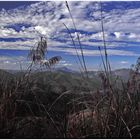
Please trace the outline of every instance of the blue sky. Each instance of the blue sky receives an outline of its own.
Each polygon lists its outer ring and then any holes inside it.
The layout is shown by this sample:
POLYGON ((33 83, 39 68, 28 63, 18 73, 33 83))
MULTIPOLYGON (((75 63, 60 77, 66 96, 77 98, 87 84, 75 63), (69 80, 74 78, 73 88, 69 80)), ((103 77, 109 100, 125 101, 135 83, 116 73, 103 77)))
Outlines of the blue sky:
MULTIPOLYGON (((64 1, 57 2, 51 1, 50 2, 46 1, 22 1, 14 2, 16 1, 8 2, 0 1, 0 68, 7 69, 19 69, 21 63, 24 70, 31 63, 27 58, 28 53, 31 47, 39 40, 40 36, 46 36, 48 39, 48 52, 45 58, 51 58, 51 57, 60 55, 62 59, 59 64, 56 65, 56 67, 67 67, 74 70, 79 70, 79 61, 77 65, 77 59, 75 50, 70 37, 63 23, 65 23, 70 30, 71 34, 77 45, 79 55, 81 56, 76 36, 76 32, 79 34, 85 58, 86 63, 88 70, 98 70, 102 68, 102 64, 98 47, 101 47, 103 55, 103 45, 101 28, 100 13, 100 2, 84 1, 69 1, 69 5, 78 31, 75 31, 67 8, 64 1)), ((103 14, 103 19, 105 31, 105 36, 109 58, 112 69, 128 68, 135 63, 140 54, 140 2, 129 1, 121 2, 113 2, 102 2, 103 14)))

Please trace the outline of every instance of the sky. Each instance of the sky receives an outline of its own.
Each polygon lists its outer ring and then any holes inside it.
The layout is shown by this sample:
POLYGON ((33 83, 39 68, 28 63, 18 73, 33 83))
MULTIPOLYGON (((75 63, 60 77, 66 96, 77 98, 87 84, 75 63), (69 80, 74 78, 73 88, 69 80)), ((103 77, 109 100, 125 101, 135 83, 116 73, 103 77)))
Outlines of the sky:
MULTIPOLYGON (((45 36, 47 38, 48 46, 46 57, 48 59, 54 56, 61 56, 62 60, 54 67, 66 67, 73 70, 78 70, 81 68, 70 35, 67 30, 64 24, 68 27, 75 42, 76 46, 80 59, 81 59, 81 53, 76 34, 78 34, 80 38, 82 48, 88 70, 97 70, 102 69, 102 63, 100 53, 98 49, 100 46, 102 55, 104 56, 103 38, 101 22, 101 11, 100 13, 101 6, 99 2, 87 1, 68 1, 69 6, 76 26, 77 31, 75 29, 66 5, 64 1, 10 1, 12 2, 4 1, 0 1, 0 69, 11 69, 16 70, 21 68, 26 69, 30 63, 29 59, 27 59, 28 54, 30 50, 39 40, 41 36, 45 36)), ((108 56, 112 69, 130 68, 132 64, 135 64, 137 59, 140 55, 140 1, 124 1, 117 2, 113 1, 107 2, 103 1, 102 4, 102 10, 104 30, 108 56)))

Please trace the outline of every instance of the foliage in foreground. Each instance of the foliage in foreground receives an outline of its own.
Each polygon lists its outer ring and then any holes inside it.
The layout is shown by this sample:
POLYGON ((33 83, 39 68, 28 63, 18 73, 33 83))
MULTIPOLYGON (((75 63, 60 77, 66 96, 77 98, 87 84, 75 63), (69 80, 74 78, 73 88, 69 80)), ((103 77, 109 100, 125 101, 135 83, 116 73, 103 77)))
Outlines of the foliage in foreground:
POLYGON ((135 67, 133 71, 135 71, 130 75, 130 79, 125 84, 122 80, 122 89, 115 85, 116 79, 110 83, 107 80, 104 73, 100 74, 101 79, 100 86, 94 88, 94 83, 91 87, 91 83, 90 79, 83 79, 75 76, 71 77, 74 74, 65 74, 57 72, 50 73, 48 72, 33 73, 25 77, 22 74, 20 78, 5 72, 3 72, 1 76, 0 89, 0 138, 140 138, 140 95, 139 72, 139 66, 135 67))
MULTIPOLYGON (((100 83, 97 83, 93 80, 89 78, 82 47, 77 29, 72 16, 70 8, 66 1, 66 5, 70 14, 74 27, 82 57, 80 60, 80 55, 78 54, 75 42, 70 34, 81 67, 86 74, 82 73, 80 78, 73 74, 72 75, 68 75, 57 73, 50 73, 49 75, 44 73, 32 74, 32 70, 33 64, 38 64, 43 65, 47 68, 59 61, 62 57, 58 56, 53 57, 48 60, 45 59, 45 52, 47 49, 47 42, 43 38, 30 50, 29 57, 32 62, 27 72, 17 76, 17 77, 3 71, 1 73, 0 78, 0 138, 140 138, 140 77, 139 73, 140 69, 140 59, 138 59, 137 64, 133 68, 132 72, 128 81, 124 82, 113 77, 111 74, 104 34, 104 29, 101 9, 101 20, 104 45, 105 59, 104 61, 100 46, 99 48, 105 71, 99 74, 100 78, 100 83)), ((69 30, 65 24, 64 25, 69 33, 69 30)))

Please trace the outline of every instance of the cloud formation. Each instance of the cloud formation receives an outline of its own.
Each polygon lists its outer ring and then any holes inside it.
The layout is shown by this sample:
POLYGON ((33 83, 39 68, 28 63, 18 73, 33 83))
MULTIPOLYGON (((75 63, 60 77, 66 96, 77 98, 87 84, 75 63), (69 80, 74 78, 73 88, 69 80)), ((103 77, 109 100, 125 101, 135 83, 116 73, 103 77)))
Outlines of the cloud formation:
MULTIPOLYGON (((64 1, 61 2, 46 1, 42 2, 39 2, 26 6, 9 10, 4 10, 4 9, 0 11, 0 49, 29 50, 42 35, 47 37, 48 41, 48 51, 58 52, 62 52, 66 54, 72 55, 76 55, 70 36, 63 23, 65 23, 70 30, 73 38, 76 42, 77 38, 76 33, 74 29, 73 24, 71 19, 67 8, 64 1)), ((126 9, 125 6, 125 2, 122 2, 122 4, 118 9, 117 5, 114 9, 104 8, 112 3, 110 2, 103 2, 103 19, 105 31, 105 35, 106 43, 108 50, 108 55, 115 56, 139 56, 139 52, 132 49, 127 50, 127 48, 132 48, 140 46, 140 34, 139 36, 140 28, 140 7, 133 8, 131 1, 126 9), (119 48, 122 47, 122 49, 119 48)), ((98 47, 103 47, 103 35, 101 31, 101 23, 100 6, 99 2, 85 1, 78 1, 74 2, 70 1, 69 4, 77 29, 77 33, 79 34, 85 57, 86 56, 98 56, 100 55, 98 47)), ((72 64, 66 63, 62 65, 70 65, 72 64)), ((8 59, 4 61, 8 64, 8 59)), ((79 56, 80 55, 80 51, 78 47, 79 56)))
MULTIPOLYGON (((39 2, 20 9, 8 10, 9 11, 4 10, 0 11, 0 25, 1 37, 25 37, 36 38, 40 35, 45 35, 52 39, 53 37, 57 35, 61 36, 64 32, 62 31, 66 28, 63 25, 64 22, 71 30, 73 27, 72 22, 69 15, 68 11, 65 5, 65 2, 54 2, 50 1, 52 2, 39 2), (5 28, 10 25, 14 25, 15 24, 23 24, 23 25, 23 26, 19 32, 12 28, 5 28), (24 24, 27 24, 31 26, 27 28, 26 28, 24 24)), ((121 9, 119 10, 113 10, 109 12, 103 12, 104 17, 104 21, 105 33, 107 41, 113 39, 118 40, 116 41, 124 40, 139 39, 139 20, 138 16, 140 16, 140 9, 131 9, 123 10, 123 15, 121 9)), ((79 2, 70 2, 69 4, 78 30, 80 30, 86 33, 80 33, 81 37, 81 38, 85 38, 86 41, 88 41, 92 38, 93 39, 101 40, 102 38, 101 30, 100 13, 100 6, 98 2, 81 2, 77 1, 79 2), (94 32, 88 36, 87 32, 94 32)))

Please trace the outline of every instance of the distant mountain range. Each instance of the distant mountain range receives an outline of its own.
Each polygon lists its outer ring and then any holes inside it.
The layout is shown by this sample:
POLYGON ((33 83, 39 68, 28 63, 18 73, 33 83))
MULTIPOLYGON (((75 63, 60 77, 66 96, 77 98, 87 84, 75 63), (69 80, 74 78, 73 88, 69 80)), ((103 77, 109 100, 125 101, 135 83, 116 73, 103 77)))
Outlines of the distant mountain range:
MULTIPOLYGON (((130 69, 122 68, 124 69, 120 69, 114 70, 112 72, 112 76, 117 76, 123 79, 124 80, 128 80, 130 75, 131 72, 132 74, 132 70, 130 69)), ((55 72, 59 71, 58 72, 68 73, 75 74, 79 74, 80 72, 72 70, 66 67, 59 67, 61 68, 56 68, 51 70, 53 73, 53 71, 55 72)), ((88 71, 88 74, 90 78, 99 78, 99 76, 98 75, 100 71, 88 71)), ((1 71, 5 71, 11 74, 15 74, 20 72, 24 72, 23 73, 27 71, 23 70, 24 71, 16 70, 3 70, 1 71)), ((43 73, 45 71, 49 71, 45 69, 44 71, 43 69, 43 73)), ((35 70, 37 71, 33 71, 35 72, 39 72, 39 70, 35 70)))
POLYGON ((119 69, 112 72, 112 74, 120 77, 124 80, 128 80, 130 76, 130 73, 131 75, 134 71, 131 70, 133 69, 129 69, 123 68, 125 69, 119 69))
POLYGON ((78 71, 75 71, 66 67, 59 67, 61 68, 57 68, 54 70, 59 71, 72 73, 78 73, 78 71))
MULTIPOLYGON (((132 71, 132 69, 123 68, 121 69, 113 70, 111 73, 112 76, 115 77, 121 78, 121 79, 126 81, 130 78, 130 74, 131 74, 135 71, 132 71)), ((95 71, 97 72, 90 72, 90 75, 94 74, 94 76, 98 77, 99 71, 95 71)))

